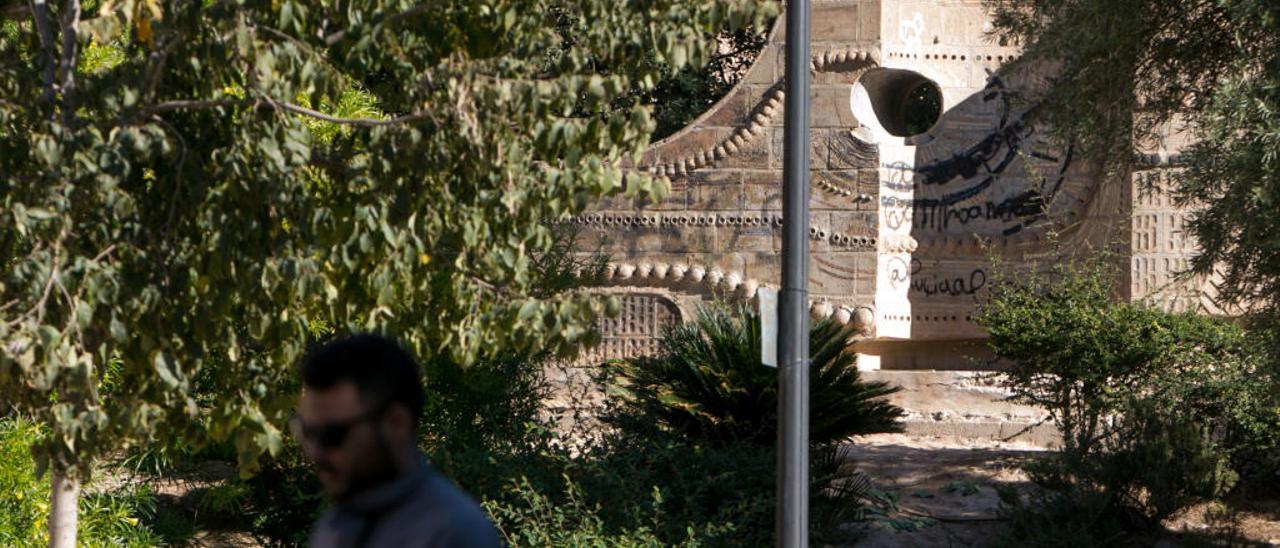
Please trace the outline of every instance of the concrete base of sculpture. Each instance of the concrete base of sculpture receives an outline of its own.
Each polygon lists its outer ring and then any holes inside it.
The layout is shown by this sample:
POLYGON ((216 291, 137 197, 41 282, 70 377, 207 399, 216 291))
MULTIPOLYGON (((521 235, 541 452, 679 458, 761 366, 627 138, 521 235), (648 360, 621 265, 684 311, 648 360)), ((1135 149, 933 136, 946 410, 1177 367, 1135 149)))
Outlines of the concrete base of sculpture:
POLYGON ((1009 392, 1001 388, 998 374, 989 372, 920 370, 914 371, 892 371, 882 370, 861 373, 864 380, 885 382, 902 387, 902 391, 891 396, 891 401, 908 412, 904 422, 905 432, 912 435, 1017 441, 1044 446, 1055 445, 1060 437, 1052 424, 1044 423, 1045 413, 1041 409, 1008 401, 1009 392))

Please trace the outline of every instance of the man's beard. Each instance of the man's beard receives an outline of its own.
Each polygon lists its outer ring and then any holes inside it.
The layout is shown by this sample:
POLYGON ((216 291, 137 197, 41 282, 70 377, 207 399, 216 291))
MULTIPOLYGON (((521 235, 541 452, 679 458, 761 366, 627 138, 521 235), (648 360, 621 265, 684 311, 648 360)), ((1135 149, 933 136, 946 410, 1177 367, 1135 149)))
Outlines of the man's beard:
POLYGON ((339 496, 339 500, 345 500, 395 480, 400 474, 395 462, 393 451, 380 432, 375 429, 375 435, 376 445, 369 455, 370 462, 362 463, 354 463, 346 490, 339 496))

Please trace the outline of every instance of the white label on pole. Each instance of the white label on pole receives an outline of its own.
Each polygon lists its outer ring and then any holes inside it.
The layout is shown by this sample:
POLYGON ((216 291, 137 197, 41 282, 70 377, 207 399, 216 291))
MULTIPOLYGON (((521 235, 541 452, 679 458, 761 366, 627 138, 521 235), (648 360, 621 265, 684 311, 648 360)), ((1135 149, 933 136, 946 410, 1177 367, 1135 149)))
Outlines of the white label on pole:
POLYGON ((778 295, 776 290, 768 288, 760 287, 757 292, 761 330, 761 354, 763 364, 770 367, 778 367, 777 353, 778 331, 778 295))

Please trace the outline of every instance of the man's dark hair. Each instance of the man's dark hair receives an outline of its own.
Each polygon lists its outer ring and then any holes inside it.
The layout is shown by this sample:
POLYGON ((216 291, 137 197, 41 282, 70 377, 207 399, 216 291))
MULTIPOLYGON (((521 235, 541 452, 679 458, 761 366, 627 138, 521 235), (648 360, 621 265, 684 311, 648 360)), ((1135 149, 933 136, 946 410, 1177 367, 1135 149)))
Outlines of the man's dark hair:
POLYGON ((419 368, 411 356, 395 341, 376 334, 359 334, 327 343, 311 352, 304 361, 302 368, 302 379, 305 387, 324 389, 330 388, 344 381, 349 381, 354 384, 362 401, 372 409, 398 403, 406 406, 416 425, 423 408, 423 393, 419 368))

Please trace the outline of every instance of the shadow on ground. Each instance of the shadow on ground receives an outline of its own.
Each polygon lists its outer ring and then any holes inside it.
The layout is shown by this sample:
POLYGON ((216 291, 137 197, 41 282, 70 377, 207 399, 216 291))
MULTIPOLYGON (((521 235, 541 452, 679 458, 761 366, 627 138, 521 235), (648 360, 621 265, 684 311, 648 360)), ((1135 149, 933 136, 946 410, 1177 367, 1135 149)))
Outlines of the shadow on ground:
POLYGON ((852 457, 859 469, 868 474, 884 492, 894 499, 903 514, 923 518, 919 520, 887 520, 874 523, 868 527, 866 537, 858 543, 858 547, 933 547, 986 546, 999 536, 1002 528, 999 518, 1000 498, 997 489, 1012 490, 1023 493, 1035 488, 1020 467, 1024 463, 1046 453, 1047 448, 1023 443, 1009 443, 986 440, 962 440, 914 437, 898 434, 889 434, 864 437, 852 445, 852 457))
MULTIPOLYGON (((1005 530, 1000 515, 1000 489, 1026 495, 1037 489, 1020 466, 1051 451, 1047 448, 1027 443, 912 436, 901 434, 882 434, 861 438, 849 446, 856 466, 871 477, 879 489, 891 496, 906 519, 882 519, 865 526, 866 536, 857 543, 857 547, 898 548, 985 547, 995 545, 1005 530)), ((1165 531, 1133 538, 1126 546, 1181 547, 1280 547, 1280 501, 1270 497, 1252 497, 1197 505, 1182 512, 1165 522, 1165 531)))

